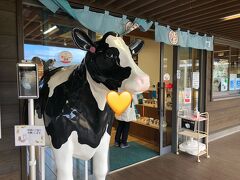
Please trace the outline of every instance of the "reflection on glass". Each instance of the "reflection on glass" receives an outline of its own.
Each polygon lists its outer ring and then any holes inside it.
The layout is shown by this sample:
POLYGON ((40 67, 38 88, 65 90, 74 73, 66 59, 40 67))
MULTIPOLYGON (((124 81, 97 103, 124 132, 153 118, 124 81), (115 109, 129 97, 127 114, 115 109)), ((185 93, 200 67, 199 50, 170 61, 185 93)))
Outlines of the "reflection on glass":
POLYGON ((238 49, 223 45, 215 45, 214 48, 215 50, 213 56, 213 63, 212 84, 212 95, 214 99, 227 97, 231 96, 235 96, 240 94, 240 50, 238 49))
POLYGON ((172 143, 172 98, 173 78, 173 46, 168 45, 164 45, 164 61, 163 66, 164 64, 163 71, 163 80, 164 84, 163 95, 164 108, 163 109, 163 119, 161 119, 161 123, 163 132, 163 147, 173 144, 172 143))
POLYGON ((199 60, 200 54, 199 56, 199 51, 195 49, 185 48, 179 48, 179 60, 178 71, 179 75, 178 80, 178 110, 182 113, 186 113, 194 111, 199 110, 198 92, 199 90, 199 76, 200 78, 199 69, 199 60))

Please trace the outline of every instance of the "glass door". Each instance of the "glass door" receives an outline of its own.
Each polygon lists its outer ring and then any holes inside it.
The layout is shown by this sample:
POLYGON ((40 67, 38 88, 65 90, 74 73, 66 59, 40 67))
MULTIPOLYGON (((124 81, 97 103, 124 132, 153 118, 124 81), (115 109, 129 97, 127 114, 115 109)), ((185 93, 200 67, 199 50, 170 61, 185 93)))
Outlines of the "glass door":
POLYGON ((173 67, 174 58, 173 51, 174 47, 169 45, 164 44, 164 46, 161 46, 161 66, 160 81, 158 84, 159 99, 160 121, 160 155, 167 154, 165 153, 171 152, 172 138, 173 122, 172 124, 173 116, 173 88, 174 84, 173 67))
POLYGON ((200 50, 190 48, 186 48, 168 45, 164 44, 165 45, 161 45, 161 55, 160 81, 158 85, 159 104, 158 102, 160 121, 160 155, 162 155, 172 151, 173 153, 176 149, 177 117, 178 113, 193 113, 196 111, 203 111, 204 107, 204 95, 203 91, 205 91, 204 81, 205 79, 204 77, 206 65, 202 59, 205 57, 204 52, 200 50))

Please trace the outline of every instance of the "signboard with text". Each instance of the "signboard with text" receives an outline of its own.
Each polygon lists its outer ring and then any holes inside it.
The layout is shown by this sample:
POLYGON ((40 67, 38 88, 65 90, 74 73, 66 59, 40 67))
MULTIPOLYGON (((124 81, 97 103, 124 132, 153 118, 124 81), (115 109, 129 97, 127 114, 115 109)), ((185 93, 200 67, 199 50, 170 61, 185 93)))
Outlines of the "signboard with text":
POLYGON ((36 146, 44 146, 45 144, 45 127, 43 126, 38 126, 22 125, 19 125, 15 126, 15 146, 31 146, 29 145, 36 146))

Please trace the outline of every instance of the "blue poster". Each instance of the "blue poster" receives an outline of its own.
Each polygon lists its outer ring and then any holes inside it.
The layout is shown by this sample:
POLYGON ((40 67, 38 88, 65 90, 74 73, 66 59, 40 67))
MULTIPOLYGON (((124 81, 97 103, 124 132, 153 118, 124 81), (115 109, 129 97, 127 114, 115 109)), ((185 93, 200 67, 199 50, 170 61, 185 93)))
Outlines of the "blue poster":
POLYGON ((230 80, 230 85, 229 90, 234 90, 234 88, 235 80, 230 80))
POLYGON ((236 78, 236 89, 239 90, 240 88, 240 78, 236 78))
POLYGON ((229 90, 235 90, 236 84, 236 82, 237 74, 230 74, 229 88, 229 90))

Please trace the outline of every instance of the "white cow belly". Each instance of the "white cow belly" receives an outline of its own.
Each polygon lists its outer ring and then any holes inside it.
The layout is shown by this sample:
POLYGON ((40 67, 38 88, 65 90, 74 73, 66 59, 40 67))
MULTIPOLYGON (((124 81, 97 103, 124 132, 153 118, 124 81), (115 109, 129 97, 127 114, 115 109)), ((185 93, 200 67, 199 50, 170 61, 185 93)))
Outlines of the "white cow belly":
MULTIPOLYGON (((100 143, 97 148, 93 148, 88 145, 84 144, 80 144, 78 141, 78 136, 76 131, 73 131, 70 136, 69 135, 68 141, 71 141, 73 144, 73 156, 80 159, 84 160, 88 160, 92 158, 95 153, 98 149, 101 149, 101 151, 108 151, 109 144, 110 140, 110 136, 107 132, 107 129, 106 131, 101 139, 100 143)), ((36 113, 35 115, 35 125, 37 125, 44 126, 44 122, 43 119, 38 119, 36 113)), ((47 133, 45 133, 46 135, 45 141, 46 146, 48 146, 52 147, 51 140, 51 136, 47 135, 47 133)))
POLYGON ((75 130, 73 133, 72 131, 71 137, 73 141, 74 146, 74 157, 84 160, 88 160, 92 158, 96 151, 98 151, 98 149, 102 149, 107 151, 108 149, 109 144, 110 140, 110 136, 106 131, 103 136, 98 147, 94 148, 90 147, 90 146, 85 144, 81 144, 78 142, 78 138, 77 133, 75 130))

